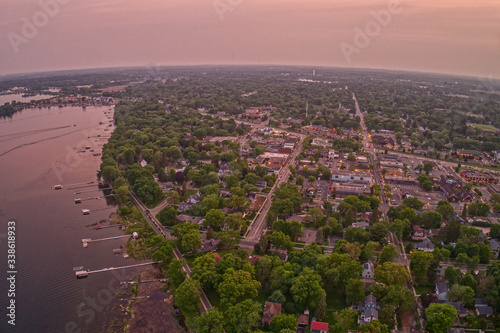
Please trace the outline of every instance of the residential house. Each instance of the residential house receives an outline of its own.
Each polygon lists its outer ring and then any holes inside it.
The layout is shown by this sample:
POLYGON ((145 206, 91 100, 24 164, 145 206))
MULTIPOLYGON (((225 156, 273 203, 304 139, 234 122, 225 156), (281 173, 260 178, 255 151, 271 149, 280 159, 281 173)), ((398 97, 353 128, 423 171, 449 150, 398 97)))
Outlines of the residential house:
POLYGON ((417 242, 416 249, 418 250, 428 252, 433 252, 435 248, 435 245, 426 237, 422 242, 418 243, 417 242))
POLYGON ((303 314, 299 315, 297 320, 298 326, 296 330, 296 333, 305 333, 307 328, 309 324, 309 311, 310 310, 306 309, 303 314))
POLYGON ((256 186, 259 188, 266 188, 267 186, 267 182, 263 180, 259 180, 256 182, 256 186))
POLYGON ((185 201, 186 203, 193 204, 197 204, 201 202, 201 196, 199 192, 196 193, 188 197, 187 198, 185 201))
POLYGON ((489 317, 493 316, 493 308, 489 306, 477 306, 477 304, 475 310, 477 315, 481 317, 489 317))
POLYGON ((278 251, 278 256, 283 263, 287 263, 286 262, 288 258, 288 256, 287 251, 278 251))
POLYGON ((352 223, 350 227, 356 228, 356 227, 365 229, 365 230, 369 228, 370 228, 370 224, 367 222, 354 222, 356 223, 352 223))
POLYGON ((219 243, 220 245, 221 240, 218 240, 210 239, 208 240, 204 240, 200 248, 201 252, 213 252, 217 250, 218 248, 219 243))
POLYGON ((369 279, 373 279, 374 277, 375 272, 374 271, 374 267, 373 262, 369 261, 363 264, 362 278, 369 279))
POLYGON ((328 333, 329 329, 329 327, 328 323, 320 322, 316 321, 312 321, 310 327, 311 333, 328 333))
POLYGON ((494 254, 498 256, 500 252, 500 243, 494 239, 492 239, 488 242, 490 243, 491 250, 494 254))
POLYGON ((443 281, 439 281, 441 282, 437 282, 435 288, 435 294, 437 295, 438 299, 442 301, 446 301, 447 299, 447 295, 449 290, 449 286, 443 281))
POLYGON ((417 240, 423 240, 425 237, 425 231, 420 227, 416 225, 413 225, 412 232, 412 239, 417 240))
POLYGON ((454 306, 457 311, 457 317, 462 318, 464 318, 468 316, 468 310, 469 309, 465 308, 464 304, 457 302, 451 302, 450 305, 454 306))
POLYGON ((201 223, 203 219, 202 217, 192 216, 181 214, 177 216, 179 223, 184 223, 188 222, 190 223, 199 224, 201 223))
POLYGON ((358 310, 362 311, 362 312, 358 320, 358 324, 363 324, 372 322, 374 320, 378 320, 378 309, 379 307, 375 296, 374 296, 372 292, 371 294, 366 296, 365 301, 360 303, 358 306, 358 310))
POLYGON ((140 167, 144 167, 148 165, 147 161, 141 156, 140 158, 139 156, 138 163, 142 166, 140 167))
POLYGON ((267 301, 265 303, 263 312, 262 317, 262 324, 265 325, 270 325, 273 317, 279 314, 282 310, 282 306, 280 303, 276 303, 267 301))
POLYGON ((253 150, 248 144, 245 144, 240 147, 239 152, 241 156, 249 156, 253 150))

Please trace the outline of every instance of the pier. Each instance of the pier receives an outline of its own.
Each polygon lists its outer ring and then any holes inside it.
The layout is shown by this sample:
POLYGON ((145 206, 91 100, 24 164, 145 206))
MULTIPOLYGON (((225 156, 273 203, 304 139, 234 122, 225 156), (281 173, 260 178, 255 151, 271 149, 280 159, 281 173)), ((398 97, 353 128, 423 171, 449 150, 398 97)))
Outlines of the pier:
POLYGON ((94 239, 88 238, 82 239, 83 247, 88 247, 88 244, 94 242, 104 241, 111 240, 115 240, 123 238, 130 238, 137 239, 138 237, 138 236, 137 232, 135 232, 130 235, 123 235, 111 237, 104 238, 98 239, 92 240, 94 239))
POLYGON ((75 204, 81 203, 82 201, 93 200, 100 200, 101 198, 105 198, 114 196, 114 194, 111 194, 107 195, 94 197, 80 198, 75 198, 75 204))
POLYGON ((75 276, 78 278, 82 278, 86 277, 90 274, 105 272, 117 270, 142 266, 151 265, 155 263, 156 262, 149 262, 145 263, 142 263, 124 266, 118 267, 113 267, 105 268, 97 270, 89 271, 91 270, 83 270, 75 271, 75 276))

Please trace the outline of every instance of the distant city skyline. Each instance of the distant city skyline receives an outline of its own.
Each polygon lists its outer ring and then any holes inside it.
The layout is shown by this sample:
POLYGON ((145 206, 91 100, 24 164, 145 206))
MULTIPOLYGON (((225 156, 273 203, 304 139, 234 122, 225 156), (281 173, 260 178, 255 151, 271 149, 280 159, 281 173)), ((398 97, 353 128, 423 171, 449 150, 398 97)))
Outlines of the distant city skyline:
POLYGON ((309 2, 297 0, 150 0, 146 3, 129 0, 0 0, 2 7, 0 14, 0 75, 57 70, 129 66, 216 65, 293 65, 386 69, 500 78, 500 2, 495 0, 483 0, 472 3, 465 0, 446 1, 362 0, 354 2, 347 1, 317 0, 309 2))

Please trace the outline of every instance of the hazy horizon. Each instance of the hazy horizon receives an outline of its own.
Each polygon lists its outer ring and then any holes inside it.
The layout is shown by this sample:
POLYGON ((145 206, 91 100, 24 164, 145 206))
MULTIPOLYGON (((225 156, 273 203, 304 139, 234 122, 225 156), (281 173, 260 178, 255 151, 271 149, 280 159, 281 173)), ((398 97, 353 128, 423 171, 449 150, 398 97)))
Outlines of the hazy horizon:
POLYGON ((317 0, 312 3, 305 3, 298 0, 206 0, 150 0, 146 5, 129 0, 86 1, 68 0, 0 0, 3 10, 0 14, 0 75, 64 70, 124 67, 212 65, 274 65, 382 69, 500 78, 500 1, 486 0, 471 4, 464 0, 435 2, 429 0, 415 1, 360 0, 356 2, 317 0))

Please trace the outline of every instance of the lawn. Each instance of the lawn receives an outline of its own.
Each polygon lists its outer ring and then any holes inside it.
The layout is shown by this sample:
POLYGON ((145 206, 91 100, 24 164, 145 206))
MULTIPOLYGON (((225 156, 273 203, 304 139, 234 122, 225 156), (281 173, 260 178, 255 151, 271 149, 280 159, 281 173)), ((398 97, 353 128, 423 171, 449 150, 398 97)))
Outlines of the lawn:
POLYGON ((187 189, 186 192, 185 196, 188 197, 192 195, 197 193, 198 191, 199 190, 191 189, 187 189))
POLYGON ((467 125, 472 127, 479 128, 481 130, 489 130, 496 131, 497 129, 497 128, 491 125, 477 124, 471 123, 467 123, 467 125))
POLYGON ((334 310, 339 311, 343 310, 346 306, 343 295, 336 293, 338 294, 328 295, 327 298, 327 309, 330 310, 334 310))
POLYGON ((218 292, 213 288, 208 288, 204 290, 205 293, 210 302, 210 304, 214 307, 218 307, 220 304, 220 298, 218 292))
POLYGON ((421 295, 425 293, 425 294, 429 294, 434 292, 432 288, 423 286, 416 286, 415 289, 417 295, 421 295))

